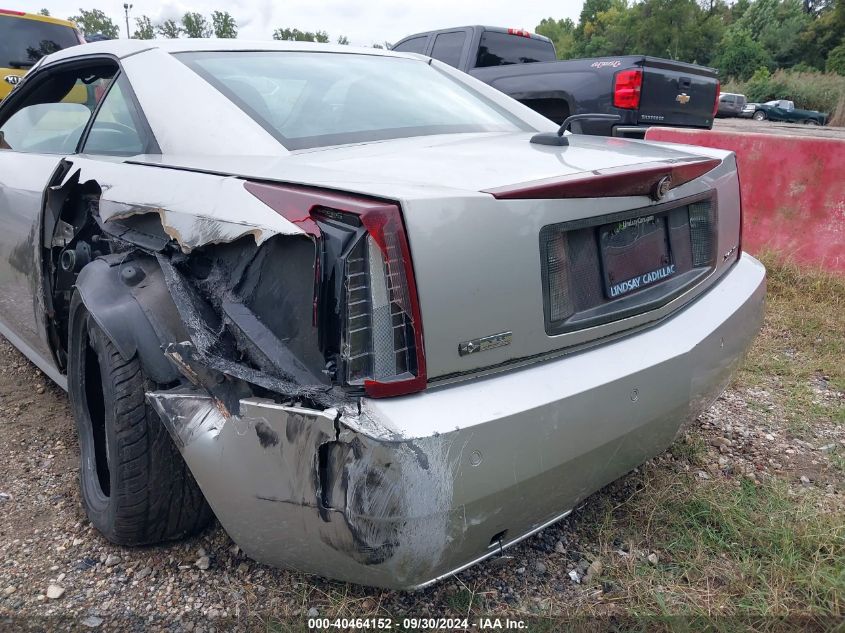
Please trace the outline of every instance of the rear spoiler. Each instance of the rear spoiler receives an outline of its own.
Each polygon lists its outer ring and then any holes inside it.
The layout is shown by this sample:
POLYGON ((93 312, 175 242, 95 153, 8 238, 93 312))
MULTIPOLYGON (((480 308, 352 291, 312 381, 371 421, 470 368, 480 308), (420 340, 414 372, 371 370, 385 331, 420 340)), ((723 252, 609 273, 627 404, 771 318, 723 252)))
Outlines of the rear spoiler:
POLYGON ((483 190, 498 199, 550 199, 649 196, 656 200, 662 199, 669 190, 689 182, 712 170, 721 164, 721 160, 693 158, 650 162, 640 164, 602 169, 566 176, 549 178, 483 190))

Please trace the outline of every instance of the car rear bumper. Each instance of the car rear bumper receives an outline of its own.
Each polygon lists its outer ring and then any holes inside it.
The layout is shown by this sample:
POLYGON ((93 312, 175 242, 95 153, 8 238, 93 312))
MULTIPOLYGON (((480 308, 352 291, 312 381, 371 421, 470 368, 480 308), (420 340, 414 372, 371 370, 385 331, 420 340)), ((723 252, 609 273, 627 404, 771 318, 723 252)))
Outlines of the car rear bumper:
POLYGON ((398 398, 363 401, 361 410, 318 411, 244 399, 239 417, 224 418, 209 398, 201 394, 157 392, 147 396, 165 422, 222 525, 249 556, 259 561, 357 583, 393 588, 422 587, 500 551, 565 515, 579 501, 663 450, 674 440, 683 424, 695 418, 722 391, 762 325, 766 272, 760 263, 744 254, 738 263, 699 299, 655 326, 604 345, 517 370, 398 398))

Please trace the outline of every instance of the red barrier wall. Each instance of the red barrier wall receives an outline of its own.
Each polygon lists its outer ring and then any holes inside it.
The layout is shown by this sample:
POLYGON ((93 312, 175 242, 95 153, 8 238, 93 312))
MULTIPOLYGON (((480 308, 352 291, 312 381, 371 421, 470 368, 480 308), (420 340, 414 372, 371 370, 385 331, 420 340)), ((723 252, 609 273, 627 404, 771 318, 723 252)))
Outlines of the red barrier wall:
POLYGON ((845 138, 828 138, 812 136, 793 136, 753 133, 663 128, 655 127, 648 130, 645 136, 648 140, 689 144, 731 150, 737 154, 743 209, 743 249, 753 254, 766 250, 773 250, 799 263, 821 266, 845 274, 845 138))

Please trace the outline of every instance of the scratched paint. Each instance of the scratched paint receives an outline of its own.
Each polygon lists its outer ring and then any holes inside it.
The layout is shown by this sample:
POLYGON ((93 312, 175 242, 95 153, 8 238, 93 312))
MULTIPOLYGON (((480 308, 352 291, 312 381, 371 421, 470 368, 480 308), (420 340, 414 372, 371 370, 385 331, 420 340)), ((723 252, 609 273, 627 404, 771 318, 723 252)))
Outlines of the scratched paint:
MULTIPOLYGON (((434 437, 392 442, 363 435, 344 423, 344 413, 297 408, 255 399, 241 400, 240 414, 223 415, 209 396, 185 390, 174 392, 151 392, 146 396, 167 427, 224 528, 249 556, 259 560, 313 572, 331 567, 337 576, 362 578, 368 567, 400 584, 405 579, 432 577, 450 543, 459 536, 464 525, 463 516, 453 511, 453 485, 460 466, 451 450, 452 440, 434 437), (257 517, 271 518, 263 528, 257 517), (334 450, 320 451, 328 445, 334 450)), ((378 429, 378 421, 368 420, 367 428, 378 429)))

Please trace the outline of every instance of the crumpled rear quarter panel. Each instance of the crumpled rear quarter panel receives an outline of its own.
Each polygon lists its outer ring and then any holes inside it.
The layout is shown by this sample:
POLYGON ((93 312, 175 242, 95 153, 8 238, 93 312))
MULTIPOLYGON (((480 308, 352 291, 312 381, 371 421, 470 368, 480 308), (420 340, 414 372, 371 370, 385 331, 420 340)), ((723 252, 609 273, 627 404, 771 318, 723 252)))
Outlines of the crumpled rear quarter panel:
POLYGON ((718 285, 678 314, 649 329, 587 351, 513 371, 405 397, 362 401, 363 410, 309 410, 255 399, 241 400, 241 414, 224 419, 210 398, 198 394, 157 392, 147 395, 167 425, 223 527, 248 555, 259 561, 362 584, 394 588, 418 588, 501 550, 566 513, 585 497, 668 447, 682 427, 719 395, 756 335, 762 320, 765 291, 765 269, 745 255, 718 285))

